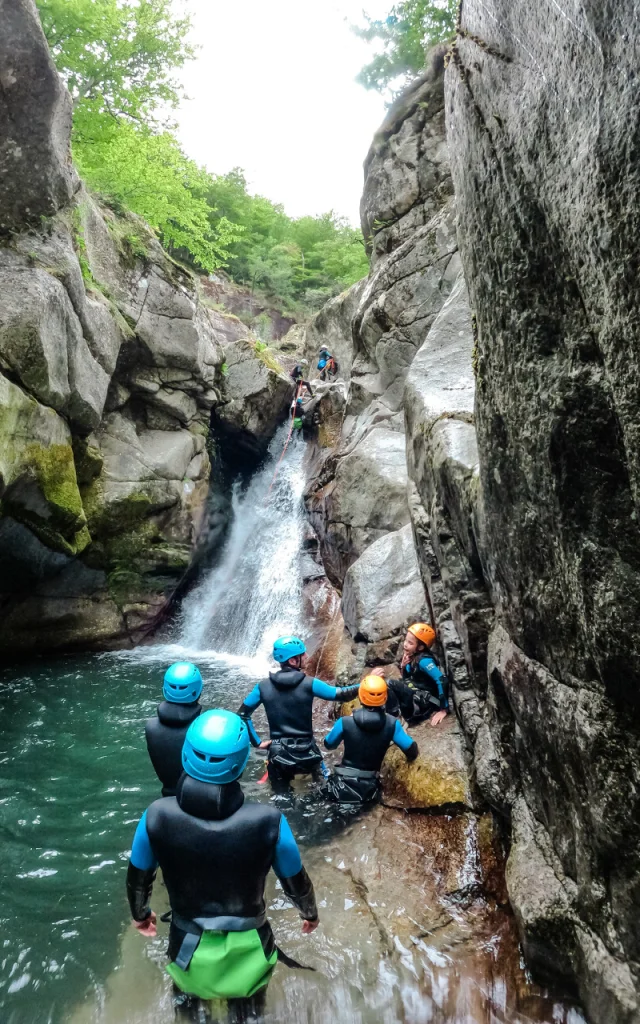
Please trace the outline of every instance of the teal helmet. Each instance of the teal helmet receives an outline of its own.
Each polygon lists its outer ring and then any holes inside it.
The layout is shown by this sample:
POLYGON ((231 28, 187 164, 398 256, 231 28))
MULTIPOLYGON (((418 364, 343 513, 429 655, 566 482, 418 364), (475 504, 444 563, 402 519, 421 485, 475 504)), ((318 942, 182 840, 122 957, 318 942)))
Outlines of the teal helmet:
POLYGON ((237 714, 223 710, 212 710, 204 713, 191 724, 186 735, 182 751, 182 764, 185 772, 194 779, 204 782, 220 784, 226 784, 234 781, 240 777, 247 763, 250 750, 250 740, 246 724, 237 714))
POLYGON ((282 664, 292 658, 306 653, 306 647, 302 640, 294 636, 285 636, 277 639, 274 644, 273 651, 273 656, 274 660, 282 664))
POLYGON ((171 665, 165 672, 163 687, 163 694, 166 701, 173 703, 191 703, 197 701, 203 690, 203 681, 199 669, 194 664, 187 662, 179 662, 171 665))

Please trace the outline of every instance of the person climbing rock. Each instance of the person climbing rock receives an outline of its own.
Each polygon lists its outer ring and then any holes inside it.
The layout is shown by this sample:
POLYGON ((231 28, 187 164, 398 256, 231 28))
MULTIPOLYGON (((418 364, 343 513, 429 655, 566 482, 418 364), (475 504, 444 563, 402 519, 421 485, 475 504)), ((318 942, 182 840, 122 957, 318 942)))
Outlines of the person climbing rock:
POLYGON ((327 795, 341 803, 361 805, 377 802, 381 798, 382 788, 379 772, 385 755, 391 744, 397 745, 404 753, 409 763, 418 757, 417 744, 406 733, 397 719, 386 713, 385 709, 388 693, 387 683, 377 675, 369 675, 360 682, 358 694, 362 707, 349 716, 340 718, 324 740, 325 747, 330 750, 336 749, 340 743, 344 743, 344 758, 327 782, 327 795))
POLYGON ((156 716, 146 720, 145 735, 148 752, 154 769, 162 785, 162 796, 174 796, 182 770, 182 748, 189 725, 204 711, 199 701, 203 686, 203 681, 199 670, 193 663, 179 662, 170 666, 165 673, 163 684, 164 701, 158 705, 156 716))
POLYGON ((290 412, 293 422, 293 427, 299 429, 303 427, 304 423, 304 412, 303 399, 298 393, 291 403, 290 412))
POLYGON ((306 390, 310 397, 313 398, 314 394, 310 383, 304 379, 304 369, 303 365, 299 363, 292 370, 290 374, 291 377, 298 387, 298 394, 301 394, 301 390, 306 390))
MULTIPOLYGON (((402 680, 389 680, 389 697, 386 710, 396 717, 401 714, 410 725, 428 718, 432 726, 436 726, 442 722, 449 712, 448 693, 448 681, 430 650, 436 638, 436 633, 430 625, 425 623, 414 623, 409 627, 403 645, 403 651, 401 663, 402 680)), ((372 674, 382 676, 386 673, 384 666, 373 670, 372 674)))
POLYGON ((329 350, 326 346, 322 346, 319 353, 317 368, 320 373, 320 379, 323 381, 334 378, 338 372, 338 365, 337 361, 331 354, 329 350))
POLYGON ((313 885, 304 867, 287 819, 272 805, 245 803, 239 780, 248 761, 250 746, 247 725, 236 715, 226 710, 206 711, 189 726, 182 753, 183 774, 179 780, 176 796, 158 799, 144 812, 136 829, 127 874, 127 894, 134 925, 145 938, 156 936, 156 917, 149 905, 156 873, 160 866, 172 911, 168 950, 168 972, 173 980, 179 1013, 198 1021, 196 1000, 229 1000, 238 1009, 237 1000, 253 1000, 255 1011, 279 957, 287 964, 298 966, 278 950, 266 913, 264 893, 267 874, 273 868, 286 895, 300 912, 303 934, 310 934, 319 924, 313 885))
POLYGON ((268 750, 268 777, 274 789, 281 791, 287 790, 291 781, 297 774, 315 774, 324 768, 321 753, 314 738, 312 715, 314 698, 332 701, 349 701, 357 696, 359 686, 340 688, 305 674, 305 668, 307 663, 306 648, 302 640, 294 636, 284 636, 274 642, 273 658, 280 666, 278 671, 269 673, 269 678, 258 684, 245 699, 237 714, 248 723, 252 745, 268 750), (270 730, 270 740, 261 742, 251 721, 251 716, 260 704, 264 706, 270 730))

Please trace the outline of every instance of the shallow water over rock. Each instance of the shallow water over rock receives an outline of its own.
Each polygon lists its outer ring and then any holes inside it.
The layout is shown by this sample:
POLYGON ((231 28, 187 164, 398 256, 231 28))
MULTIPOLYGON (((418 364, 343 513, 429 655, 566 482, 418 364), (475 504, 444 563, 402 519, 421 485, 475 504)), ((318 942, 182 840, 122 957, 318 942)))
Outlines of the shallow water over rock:
MULTIPOLYGON (((158 939, 147 944, 130 926, 124 887, 126 863, 136 820, 159 790, 144 751, 143 722, 154 711, 167 652, 148 649, 133 655, 90 656, 24 666, 2 674, 0 696, 3 766, 0 817, 3 839, 3 955, 0 971, 0 1018, 10 1024, 169 1024, 173 1019, 170 982, 163 969, 167 924, 160 925, 158 939)), ((340 816, 313 788, 301 781, 282 805, 300 842, 318 894, 323 925, 310 939, 300 935, 300 920, 271 880, 269 891, 270 916, 280 946, 301 962, 317 968, 315 973, 278 968, 269 988, 268 1020, 300 1022, 403 1022, 580 1024, 579 1014, 530 985, 522 969, 511 915, 495 901, 503 899, 498 885, 487 895, 481 878, 501 877, 487 850, 488 820, 469 813, 447 818, 382 807, 360 817, 340 816)), ((266 667, 259 661, 210 655, 200 660, 205 680, 204 703, 235 708, 266 667)), ((245 777, 248 799, 271 800, 269 788, 258 784, 265 762, 254 754, 245 777)), ((165 889, 157 882, 152 903, 158 913, 167 910, 165 889)))

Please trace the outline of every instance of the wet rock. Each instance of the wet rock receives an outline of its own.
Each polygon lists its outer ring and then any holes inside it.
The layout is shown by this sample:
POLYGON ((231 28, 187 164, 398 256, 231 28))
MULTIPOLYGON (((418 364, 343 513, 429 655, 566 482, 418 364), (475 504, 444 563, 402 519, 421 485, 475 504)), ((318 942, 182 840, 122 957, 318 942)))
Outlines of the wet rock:
POLYGON ((70 155, 71 99, 58 74, 50 55, 33 0, 3 0, 0 4, 0 21, 2 28, 0 48, 0 234, 21 230, 26 223, 36 222, 41 216, 50 216, 70 201, 77 182, 70 155))
POLYGON ((640 478, 640 380, 637 349, 638 281, 628 270, 637 258, 638 166, 628 141, 637 136, 635 13, 628 4, 568 11, 534 4, 524 11, 503 0, 464 0, 462 28, 447 75, 447 119, 459 217, 459 237, 470 297, 477 321, 477 381, 476 420, 480 470, 477 545, 503 628, 493 635, 489 685, 494 712, 490 725, 495 750, 510 768, 536 826, 528 841, 529 857, 553 855, 565 897, 574 884, 579 941, 568 940, 563 917, 545 909, 518 910, 541 897, 533 875, 524 873, 512 897, 527 941, 570 982, 577 983, 591 1019, 597 1023, 638 1020, 623 973, 632 971, 636 988, 640 949, 637 925, 639 861, 638 792, 629 786, 640 765, 640 590, 638 482, 640 478))
POLYGON ((410 728, 410 736, 418 743, 419 757, 410 764, 399 749, 393 748, 388 752, 383 766, 384 798, 386 805, 400 808, 425 810, 473 808, 476 802, 472 798, 467 757, 465 755, 465 741, 460 727, 454 715, 450 715, 436 727, 432 727, 426 722, 410 728))
POLYGON ((237 446, 239 450, 254 459, 263 454, 277 426, 285 417, 294 394, 294 386, 292 380, 283 370, 277 371, 266 364, 249 340, 241 339, 222 345, 226 367, 222 388, 221 404, 216 407, 214 415, 217 428, 229 443, 237 446))
POLYGON ((352 333, 352 323, 365 282, 361 281, 323 306, 319 313, 311 319, 305 331, 304 346, 305 355, 309 365, 309 379, 314 380, 318 377, 317 363, 320 348, 325 345, 338 362, 340 379, 349 382, 354 353, 352 333))
POLYGON ((362 556, 350 568, 345 578, 342 607, 345 624, 353 638, 374 641, 397 632, 402 624, 418 620, 424 612, 425 598, 424 590, 420 577, 411 528, 409 524, 402 529, 381 538, 367 548, 362 556))

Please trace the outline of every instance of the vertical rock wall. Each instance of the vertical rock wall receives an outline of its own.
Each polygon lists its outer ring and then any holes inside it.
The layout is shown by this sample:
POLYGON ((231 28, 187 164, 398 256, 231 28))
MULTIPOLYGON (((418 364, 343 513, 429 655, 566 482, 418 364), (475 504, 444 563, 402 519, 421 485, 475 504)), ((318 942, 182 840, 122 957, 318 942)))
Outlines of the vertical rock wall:
POLYGON ((638 247, 639 200, 638 11, 634 3, 521 4, 502 0, 464 0, 461 29, 447 74, 448 135, 458 205, 461 252, 477 326, 477 423, 481 490, 474 519, 477 548, 498 618, 489 640, 487 711, 495 773, 487 794, 511 814, 513 842, 507 881, 532 964, 576 981, 591 1018, 599 1023, 639 1021, 638 1001, 640 876, 638 783, 640 778, 640 529, 638 525, 640 402, 638 247))

